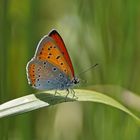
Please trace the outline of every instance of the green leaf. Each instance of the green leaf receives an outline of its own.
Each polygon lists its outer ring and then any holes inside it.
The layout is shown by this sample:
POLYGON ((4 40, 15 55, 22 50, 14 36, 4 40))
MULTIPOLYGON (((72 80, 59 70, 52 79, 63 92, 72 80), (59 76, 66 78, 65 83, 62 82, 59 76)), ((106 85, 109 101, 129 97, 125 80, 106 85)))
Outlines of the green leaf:
POLYGON ((59 92, 59 96, 58 94, 54 96, 54 91, 46 91, 40 92, 36 94, 33 94, 25 96, 12 100, 1 105, 0 106, 0 118, 8 116, 13 115, 19 114, 27 112, 43 107, 53 105, 64 102, 70 102, 77 101, 84 102, 82 101, 89 102, 95 102, 105 104, 116 108, 121 110, 125 112, 131 116, 140 124, 140 118, 135 115, 124 106, 112 98, 98 92, 88 90, 76 89, 74 90, 77 97, 77 99, 73 98, 73 94, 70 92, 68 97, 66 99, 66 91, 57 91, 59 92))

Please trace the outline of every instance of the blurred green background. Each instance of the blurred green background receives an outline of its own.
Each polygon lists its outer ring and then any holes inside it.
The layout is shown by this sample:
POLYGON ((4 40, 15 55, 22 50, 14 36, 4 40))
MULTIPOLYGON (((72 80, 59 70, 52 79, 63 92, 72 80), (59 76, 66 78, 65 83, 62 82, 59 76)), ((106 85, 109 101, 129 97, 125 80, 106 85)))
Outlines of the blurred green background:
MULTIPOLYGON (((48 33, 51 29, 56 28, 64 40, 72 60, 76 74, 80 73, 84 69, 96 63, 99 63, 99 67, 84 74, 80 78, 88 82, 82 82, 80 88, 92 89, 109 95, 118 100, 127 106, 137 114, 140 114, 140 107, 139 96, 134 97, 140 93, 140 37, 140 0, 66 0, 39 0, 26 0, 22 1, 14 0, 1 0, 0 3, 0 103, 29 94, 37 92, 27 84, 26 72, 25 68, 27 63, 33 56, 37 45, 42 36, 48 33)), ((119 140, 139 140, 140 136, 140 128, 131 117, 120 111, 111 107, 105 105, 94 103, 64 103, 53 107, 44 108, 21 115, 5 118, 0 120, 0 140, 119 140)))

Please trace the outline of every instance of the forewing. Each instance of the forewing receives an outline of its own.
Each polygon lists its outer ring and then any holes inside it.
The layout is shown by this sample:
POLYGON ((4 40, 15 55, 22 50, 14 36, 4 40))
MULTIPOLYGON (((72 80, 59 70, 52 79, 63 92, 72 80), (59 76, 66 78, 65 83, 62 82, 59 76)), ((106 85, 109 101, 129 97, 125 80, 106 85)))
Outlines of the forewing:
POLYGON ((72 63, 69 55, 67 50, 65 46, 65 44, 63 40, 59 34, 56 30, 52 30, 49 34, 49 36, 53 38, 55 41, 61 52, 64 56, 64 57, 66 60, 70 68, 71 72, 74 78, 74 71, 72 63))
POLYGON ((68 77, 72 78, 73 76, 71 72, 70 66, 68 65, 67 61, 64 56, 60 50, 58 46, 52 38, 48 36, 44 36, 39 43, 37 47, 37 48, 34 58, 40 61, 46 61, 55 66, 65 73, 68 77))

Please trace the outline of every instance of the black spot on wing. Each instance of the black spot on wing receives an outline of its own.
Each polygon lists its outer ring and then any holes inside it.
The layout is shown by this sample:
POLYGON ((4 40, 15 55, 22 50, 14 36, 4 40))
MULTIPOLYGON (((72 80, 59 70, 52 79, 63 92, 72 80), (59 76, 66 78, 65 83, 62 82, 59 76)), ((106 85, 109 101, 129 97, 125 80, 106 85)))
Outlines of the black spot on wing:
POLYGON ((56 59, 59 59, 60 57, 61 56, 57 56, 56 59))
POLYGON ((55 67, 53 67, 52 70, 55 71, 58 69, 55 67))

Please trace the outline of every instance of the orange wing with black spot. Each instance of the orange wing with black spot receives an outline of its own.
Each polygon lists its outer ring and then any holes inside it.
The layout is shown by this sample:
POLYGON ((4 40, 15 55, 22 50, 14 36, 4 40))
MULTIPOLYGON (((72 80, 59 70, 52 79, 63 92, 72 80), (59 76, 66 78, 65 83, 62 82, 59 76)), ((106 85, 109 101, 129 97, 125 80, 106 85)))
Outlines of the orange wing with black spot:
POLYGON ((39 43, 37 48, 36 51, 34 58, 35 59, 39 60, 40 61, 45 61, 43 62, 47 61, 52 64, 58 68, 71 78, 73 78, 73 74, 69 65, 68 64, 66 59, 60 49, 58 45, 52 38, 48 36, 44 36, 39 43))
POLYGON ((69 55, 65 46, 65 44, 62 38, 56 30, 52 30, 49 34, 49 36, 53 38, 55 41, 61 52, 64 56, 64 57, 66 60, 71 70, 71 72, 74 78, 74 71, 72 63, 69 55))
POLYGON ((27 71, 28 83, 33 86, 35 85, 36 78, 35 75, 35 63, 33 63, 31 62, 32 60, 29 62, 28 63, 26 69, 27 71))
POLYGON ((28 79, 29 84, 34 85, 35 85, 35 79, 36 81, 35 74, 35 64, 31 63, 28 65, 28 73, 27 73, 29 78, 28 79))

